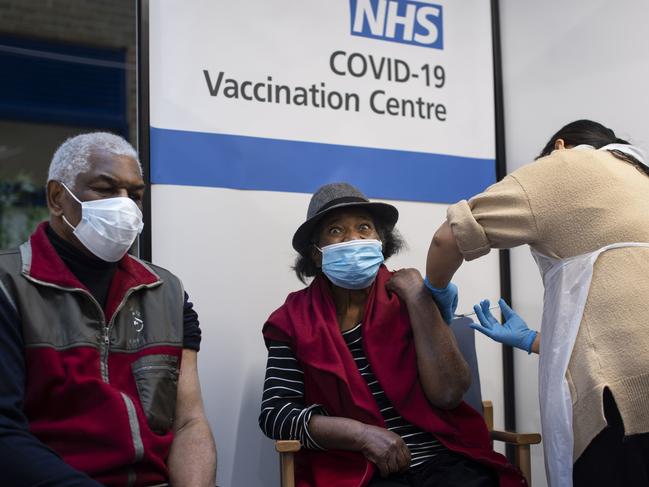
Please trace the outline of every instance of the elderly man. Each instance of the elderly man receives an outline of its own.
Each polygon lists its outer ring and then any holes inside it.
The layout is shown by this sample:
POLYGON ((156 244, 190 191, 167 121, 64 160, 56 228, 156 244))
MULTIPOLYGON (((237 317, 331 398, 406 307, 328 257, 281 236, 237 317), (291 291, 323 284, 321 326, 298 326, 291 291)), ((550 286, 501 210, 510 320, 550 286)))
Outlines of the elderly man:
POLYGON ((125 254, 142 228, 141 201, 145 187, 136 153, 127 141, 109 133, 91 133, 70 138, 56 151, 50 166, 46 195, 51 219, 41 224, 19 250, 0 253, 0 475, 2 485, 74 486, 133 485, 214 486, 216 465, 215 445, 204 413, 197 372, 200 331, 197 316, 179 279, 168 271, 125 254))

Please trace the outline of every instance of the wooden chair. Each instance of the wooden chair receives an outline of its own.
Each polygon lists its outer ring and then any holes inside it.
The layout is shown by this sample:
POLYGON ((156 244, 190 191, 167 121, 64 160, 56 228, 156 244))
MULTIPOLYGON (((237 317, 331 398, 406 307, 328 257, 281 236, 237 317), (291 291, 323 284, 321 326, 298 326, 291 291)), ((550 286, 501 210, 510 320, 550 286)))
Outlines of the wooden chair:
MULTIPOLYGON (((480 382, 477 364, 477 358, 475 350, 474 330, 467 325, 472 321, 468 318, 458 318, 451 324, 451 328, 456 338, 460 349, 471 369, 472 375, 472 383, 464 398, 467 403, 482 413, 493 441, 500 441, 514 446, 515 454, 514 463, 522 472, 531 487, 531 464, 530 445, 541 443, 541 435, 537 433, 522 433, 493 430, 493 405, 491 401, 481 401, 480 382)), ((276 451, 280 453, 280 471, 281 487, 294 487, 294 454, 300 450, 301 446, 299 441, 293 440, 281 440, 275 442, 276 451)))

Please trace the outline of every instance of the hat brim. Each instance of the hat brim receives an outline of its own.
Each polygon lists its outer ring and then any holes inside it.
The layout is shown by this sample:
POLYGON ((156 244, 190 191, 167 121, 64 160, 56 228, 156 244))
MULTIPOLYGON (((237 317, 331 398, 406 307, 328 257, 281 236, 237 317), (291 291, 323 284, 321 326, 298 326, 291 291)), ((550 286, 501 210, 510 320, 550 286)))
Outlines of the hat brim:
POLYGON ((315 228, 323 217, 335 210, 343 208, 362 208, 366 209, 374 216, 378 218, 387 225, 390 231, 397 222, 399 214, 397 208, 389 204, 378 202, 346 202, 332 206, 308 219, 298 228, 293 237, 292 241, 292 245, 295 250, 304 256, 307 256, 306 252, 311 244, 310 238, 315 228))

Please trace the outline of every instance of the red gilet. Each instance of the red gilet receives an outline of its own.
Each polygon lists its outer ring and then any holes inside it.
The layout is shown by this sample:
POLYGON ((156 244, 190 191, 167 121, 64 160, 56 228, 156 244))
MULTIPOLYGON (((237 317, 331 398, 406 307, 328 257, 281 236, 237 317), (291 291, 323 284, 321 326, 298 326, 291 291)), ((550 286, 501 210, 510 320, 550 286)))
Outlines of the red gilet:
POLYGON ((183 325, 182 316, 183 296, 181 282, 166 270, 144 263, 127 255, 118 263, 109 293, 106 309, 102 310, 86 288, 65 265, 48 240, 43 223, 21 249, 21 269, 11 276, 17 305, 21 312, 26 358, 26 391, 24 407, 33 434, 62 457, 65 462, 105 485, 151 485, 168 481, 167 458, 174 435, 172 428, 182 350, 183 325))
MULTIPOLYGON (((467 456, 494 469, 498 473, 501 487, 526 486, 524 478, 503 456, 493 451, 488 431, 481 415, 464 402, 453 410, 443 410, 432 406, 426 398, 419 382, 415 350, 407 308, 395 294, 386 292, 385 284, 393 274, 382 265, 368 297, 362 329, 365 352, 376 376, 396 410, 408 421, 420 428, 431 433, 450 450, 467 456)), ((322 404, 330 415, 351 418, 370 425, 385 427, 381 414, 367 385, 357 368, 338 327, 335 308, 326 279, 318 275, 309 287, 289 295, 285 303, 270 316, 263 329, 265 339, 287 342, 304 370, 305 396, 306 405, 322 404)), ((374 473, 374 465, 359 452, 335 450, 319 451, 302 449, 296 457, 296 486, 301 487, 361 487, 368 484, 374 473)))

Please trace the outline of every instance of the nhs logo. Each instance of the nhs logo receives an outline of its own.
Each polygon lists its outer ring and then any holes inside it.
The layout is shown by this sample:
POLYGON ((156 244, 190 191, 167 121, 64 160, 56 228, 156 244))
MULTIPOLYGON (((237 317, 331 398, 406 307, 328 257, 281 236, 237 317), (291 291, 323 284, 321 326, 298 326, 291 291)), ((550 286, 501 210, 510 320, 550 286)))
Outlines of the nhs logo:
POLYGON ((351 12, 351 35, 367 37, 437 49, 443 49, 443 35, 442 6, 434 4, 427 0, 349 0, 351 12))

